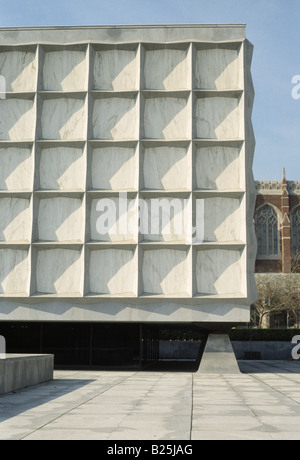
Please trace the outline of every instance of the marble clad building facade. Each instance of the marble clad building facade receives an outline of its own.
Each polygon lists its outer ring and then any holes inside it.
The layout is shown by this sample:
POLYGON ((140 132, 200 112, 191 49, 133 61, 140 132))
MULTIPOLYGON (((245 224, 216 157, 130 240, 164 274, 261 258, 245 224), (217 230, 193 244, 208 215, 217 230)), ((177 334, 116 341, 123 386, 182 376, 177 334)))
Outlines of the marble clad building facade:
POLYGON ((190 26, 136 26, 0 29, 0 74, 5 78, 5 92, 0 101, 0 278, 0 322, 40 322, 195 323, 208 330, 227 329, 231 326, 248 322, 250 306, 256 297, 254 277, 256 242, 253 221, 256 194, 252 171, 254 144, 251 116, 254 94, 251 76, 252 45, 246 40, 245 25, 194 25, 190 26), (169 214, 169 221, 164 221, 165 210, 158 215, 158 231, 139 225, 140 201, 149 213, 154 200, 162 200, 169 214), (106 234, 100 229, 106 224, 100 215, 111 205, 116 212, 116 223, 109 222, 106 234), (187 219, 188 223, 177 232, 174 222, 187 219), (192 229, 200 227, 195 239, 192 229), (124 198, 130 205, 121 208, 124 198))

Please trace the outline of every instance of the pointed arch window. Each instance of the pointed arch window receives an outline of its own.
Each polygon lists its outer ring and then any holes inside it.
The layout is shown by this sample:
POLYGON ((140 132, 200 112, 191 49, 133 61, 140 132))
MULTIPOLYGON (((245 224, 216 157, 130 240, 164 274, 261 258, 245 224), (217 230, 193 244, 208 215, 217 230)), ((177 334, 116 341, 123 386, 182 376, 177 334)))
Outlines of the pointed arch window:
POLYGON ((300 252, 300 207, 298 207, 292 214, 291 224, 292 236, 292 247, 293 253, 295 253, 300 252))
POLYGON ((276 212, 271 206, 267 205, 260 209, 256 212, 255 221, 257 240, 258 248, 258 255, 263 256, 270 256, 279 255, 279 230, 278 217, 276 212))

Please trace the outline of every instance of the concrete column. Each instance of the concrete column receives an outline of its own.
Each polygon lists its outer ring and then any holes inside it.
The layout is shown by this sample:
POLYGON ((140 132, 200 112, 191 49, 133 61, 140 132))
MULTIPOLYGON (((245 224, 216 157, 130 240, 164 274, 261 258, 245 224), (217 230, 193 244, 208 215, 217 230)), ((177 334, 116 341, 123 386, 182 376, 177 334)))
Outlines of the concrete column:
POLYGON ((228 334, 209 334, 207 342, 204 351, 197 374, 239 374, 240 370, 237 362, 233 348, 228 334))

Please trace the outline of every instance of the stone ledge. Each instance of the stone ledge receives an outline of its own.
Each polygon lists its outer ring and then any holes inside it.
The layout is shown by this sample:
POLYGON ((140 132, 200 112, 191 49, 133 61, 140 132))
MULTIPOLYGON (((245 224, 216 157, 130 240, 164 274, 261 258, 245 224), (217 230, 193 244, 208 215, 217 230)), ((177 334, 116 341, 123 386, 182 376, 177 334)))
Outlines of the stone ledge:
POLYGON ((38 355, 6 354, 4 359, 0 359, 0 394, 7 393, 18 390, 52 380, 53 379, 54 363, 54 355, 38 355))

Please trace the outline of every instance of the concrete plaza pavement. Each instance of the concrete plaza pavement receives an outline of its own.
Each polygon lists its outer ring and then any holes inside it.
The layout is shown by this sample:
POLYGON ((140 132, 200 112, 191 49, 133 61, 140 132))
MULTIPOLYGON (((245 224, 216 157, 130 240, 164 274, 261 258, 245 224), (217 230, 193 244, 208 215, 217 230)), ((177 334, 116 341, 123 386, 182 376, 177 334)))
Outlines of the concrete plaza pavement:
POLYGON ((56 370, 53 381, 12 393, 0 396, 0 440, 169 440, 300 440, 300 363, 284 361, 239 361, 241 374, 224 375, 214 374, 200 375, 189 371, 183 372, 168 372, 164 370, 132 371, 82 371, 56 370))

